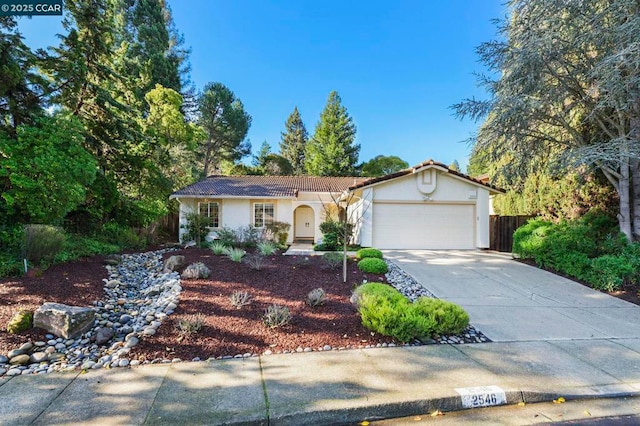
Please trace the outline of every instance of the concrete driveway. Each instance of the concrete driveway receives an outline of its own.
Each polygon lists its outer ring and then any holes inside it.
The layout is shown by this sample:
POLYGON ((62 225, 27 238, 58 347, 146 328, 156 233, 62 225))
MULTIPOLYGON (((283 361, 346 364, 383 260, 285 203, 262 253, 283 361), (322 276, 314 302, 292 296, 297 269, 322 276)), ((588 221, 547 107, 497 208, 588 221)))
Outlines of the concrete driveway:
POLYGON ((460 305, 469 313, 472 324, 494 341, 545 341, 554 340, 640 338, 640 307, 588 288, 580 284, 545 271, 517 262, 508 254, 478 251, 390 250, 384 252, 385 256, 395 262, 436 296, 460 305))

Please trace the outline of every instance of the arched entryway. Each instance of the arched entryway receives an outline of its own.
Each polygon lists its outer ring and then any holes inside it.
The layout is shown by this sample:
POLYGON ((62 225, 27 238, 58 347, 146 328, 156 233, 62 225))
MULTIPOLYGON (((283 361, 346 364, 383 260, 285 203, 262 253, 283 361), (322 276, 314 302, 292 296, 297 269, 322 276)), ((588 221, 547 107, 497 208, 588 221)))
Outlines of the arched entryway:
POLYGON ((313 209, 308 206, 298 206, 294 212, 294 241, 307 242, 314 242, 315 230, 315 214, 313 209))

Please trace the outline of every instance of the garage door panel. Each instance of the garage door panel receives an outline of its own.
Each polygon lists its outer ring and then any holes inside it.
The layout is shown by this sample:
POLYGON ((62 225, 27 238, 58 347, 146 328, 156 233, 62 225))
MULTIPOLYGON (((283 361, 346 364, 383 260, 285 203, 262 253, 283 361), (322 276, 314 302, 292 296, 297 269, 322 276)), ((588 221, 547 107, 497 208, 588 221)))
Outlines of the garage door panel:
POLYGON ((473 205, 421 204, 374 204, 373 219, 373 243, 375 247, 383 249, 471 249, 475 248, 475 214, 473 205))

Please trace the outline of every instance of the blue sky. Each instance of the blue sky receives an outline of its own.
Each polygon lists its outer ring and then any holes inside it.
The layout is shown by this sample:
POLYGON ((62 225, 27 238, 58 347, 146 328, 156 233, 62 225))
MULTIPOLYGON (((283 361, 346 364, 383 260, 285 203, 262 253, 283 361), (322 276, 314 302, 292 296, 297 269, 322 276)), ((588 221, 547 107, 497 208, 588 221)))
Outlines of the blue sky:
MULTIPOLYGON (((464 141, 476 130, 477 124, 468 120, 461 121, 453 117, 450 106, 466 97, 485 97, 477 86, 473 72, 483 72, 474 50, 480 43, 494 38, 495 28, 490 19, 502 17, 506 11, 500 0, 402 1, 334 1, 169 0, 176 26, 184 35, 186 45, 191 47, 191 78, 199 90, 208 82, 218 81, 228 86, 243 102, 253 121, 248 136, 255 152, 265 140, 277 151, 286 118, 297 104, 308 131, 312 135, 330 90, 337 90, 357 127, 356 142, 361 145, 360 161, 366 161, 377 155, 396 155, 413 165, 430 158, 449 164, 455 159, 465 168, 470 148, 464 141)), ((56 43, 55 34, 62 32, 60 17, 39 16, 19 21, 19 28, 32 47, 46 47, 56 43)))

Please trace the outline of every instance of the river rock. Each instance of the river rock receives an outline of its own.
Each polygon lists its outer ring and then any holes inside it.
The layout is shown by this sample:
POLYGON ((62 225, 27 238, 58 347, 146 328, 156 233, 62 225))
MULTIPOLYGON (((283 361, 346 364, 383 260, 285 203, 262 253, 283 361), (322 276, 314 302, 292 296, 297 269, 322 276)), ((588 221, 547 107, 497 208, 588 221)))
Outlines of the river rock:
POLYGON ((95 334, 95 343, 98 345, 103 345, 111 340, 115 333, 113 329, 108 327, 102 327, 98 329, 97 330, 95 334))
POLYGON ((55 335, 60 336, 66 339, 75 338, 88 331, 92 327, 95 317, 95 313, 94 308, 70 306, 58 303, 45 303, 35 311, 34 318, 34 327, 39 327, 55 335))
POLYGON ((12 317, 7 325, 6 331, 11 334, 16 334, 27 330, 31 328, 33 324, 33 320, 34 312, 24 309, 19 311, 12 317))
POLYGON ((13 357, 9 360, 9 364, 14 365, 25 365, 29 363, 30 361, 30 356, 25 354, 20 354, 22 355, 17 355, 13 357))

